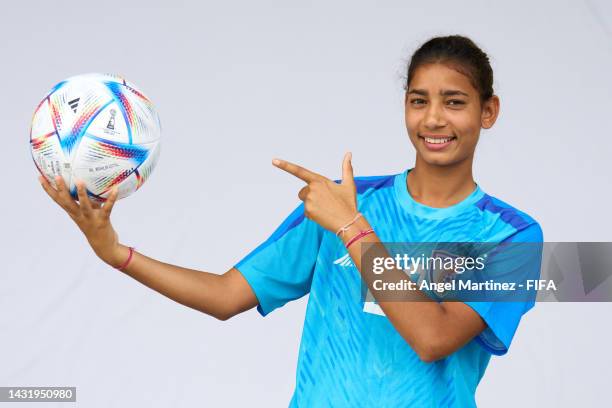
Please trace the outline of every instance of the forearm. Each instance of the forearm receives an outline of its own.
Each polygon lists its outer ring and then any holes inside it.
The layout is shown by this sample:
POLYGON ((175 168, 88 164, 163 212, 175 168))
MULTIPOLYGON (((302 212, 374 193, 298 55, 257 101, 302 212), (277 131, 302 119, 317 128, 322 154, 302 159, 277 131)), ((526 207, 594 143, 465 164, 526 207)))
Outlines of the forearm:
MULTIPOLYGON (((227 297, 227 287, 224 276, 206 272, 189 269, 161 262, 134 251, 131 261, 122 271, 127 275, 165 296, 177 302, 222 320, 229 318, 235 312, 229 309, 232 304, 227 297)), ((113 267, 120 265, 128 259, 129 248, 120 244, 113 267)))
MULTIPOLYGON (((400 334, 420 356, 429 361, 432 355, 440 355, 439 344, 440 339, 449 339, 448 335, 443 332, 453 324, 449 320, 443 305, 430 299, 426 294, 417 289, 405 291, 401 299, 397 299, 397 295, 389 302, 390 297, 383 292, 375 290, 373 285, 375 280, 383 277, 385 282, 400 282, 408 277, 403 271, 396 269, 386 270, 383 275, 376 275, 362 267, 361 250, 361 244, 381 242, 375 232, 360 239, 348 248, 348 252, 361 275, 369 290, 392 324, 400 334)), ((343 236, 344 245, 360 230, 366 230, 372 228, 363 216, 343 236)), ((388 252, 381 247, 377 251, 376 256, 389 257, 388 252)))
MULTIPOLYGON (((138 281, 177 302, 217 318, 223 320, 252 307, 257 303, 257 299, 247 283, 237 270, 232 269, 223 275, 218 275, 180 267, 164 263, 135 252, 127 267, 121 268, 125 273, 138 281)), ((129 257, 129 247, 119 244, 118 236, 110 222, 110 214, 118 196, 117 185, 113 188, 104 206, 96 205, 89 200, 86 194, 84 183, 77 182, 78 205, 72 197, 62 177, 56 176, 56 189, 42 175, 38 178, 44 190, 59 206, 63 208, 83 233, 97 256, 106 263, 114 267, 123 266, 129 257)))

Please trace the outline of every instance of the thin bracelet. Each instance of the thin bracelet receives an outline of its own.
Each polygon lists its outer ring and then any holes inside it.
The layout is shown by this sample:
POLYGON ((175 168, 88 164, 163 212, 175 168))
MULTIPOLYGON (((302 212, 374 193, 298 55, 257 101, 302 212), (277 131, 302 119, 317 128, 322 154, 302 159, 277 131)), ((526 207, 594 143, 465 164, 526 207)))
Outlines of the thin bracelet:
POLYGON ((348 249, 352 244, 365 236, 374 232, 374 230, 373 229, 369 229, 367 230, 363 230, 361 231, 348 241, 346 245, 344 246, 348 249))
POLYGON ((115 268, 121 271, 125 271, 124 270, 128 265, 133 257, 134 249, 133 247, 128 247, 129 249, 129 254, 127 260, 120 266, 115 268))
POLYGON ((363 215, 359 212, 358 212, 354 218, 352 220, 342 227, 338 229, 338 230, 336 233, 337 236, 343 236, 344 232, 346 232, 353 223, 363 215))

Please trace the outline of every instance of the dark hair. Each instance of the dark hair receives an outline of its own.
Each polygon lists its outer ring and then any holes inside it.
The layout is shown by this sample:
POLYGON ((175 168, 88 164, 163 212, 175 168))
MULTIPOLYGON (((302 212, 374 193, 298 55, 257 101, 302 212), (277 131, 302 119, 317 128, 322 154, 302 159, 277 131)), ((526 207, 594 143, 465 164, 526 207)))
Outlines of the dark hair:
POLYGON ((493 72, 487 54, 480 49, 472 40, 466 37, 458 35, 453 35, 449 36, 437 37, 432 38, 426 42, 417 49, 412 56, 407 71, 407 76, 404 88, 407 92, 411 80, 417 68, 423 65, 435 63, 440 63, 448 66, 467 76, 472 84, 479 92, 481 103, 489 99, 493 94, 493 72))

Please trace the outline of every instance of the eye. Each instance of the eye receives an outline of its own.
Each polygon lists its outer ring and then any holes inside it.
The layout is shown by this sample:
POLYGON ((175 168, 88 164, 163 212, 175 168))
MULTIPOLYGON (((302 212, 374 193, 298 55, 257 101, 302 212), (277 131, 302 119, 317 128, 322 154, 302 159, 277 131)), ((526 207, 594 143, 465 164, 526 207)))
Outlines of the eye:
POLYGON ((424 103, 425 101, 424 99, 420 98, 417 98, 410 100, 411 104, 420 105, 424 103))
POLYGON ((448 101, 450 105, 464 105, 465 103, 464 101, 457 99, 453 99, 448 101))

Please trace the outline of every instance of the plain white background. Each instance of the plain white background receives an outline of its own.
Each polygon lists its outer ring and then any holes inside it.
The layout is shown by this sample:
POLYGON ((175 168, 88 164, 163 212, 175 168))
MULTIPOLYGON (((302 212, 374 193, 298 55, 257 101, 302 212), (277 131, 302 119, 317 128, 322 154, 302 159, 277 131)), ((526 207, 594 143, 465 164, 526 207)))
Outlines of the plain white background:
MULTIPOLYGON (((530 214, 542 224, 546 241, 610 241, 609 182, 612 46, 612 6, 603 0, 522 2, 284 1, 190 2, 111 2, 15 2, 1 6, 0 41, 2 47, 0 117, 4 150, 1 213, 0 334, 0 386, 77 386, 79 407, 147 407, 287 406, 293 390, 297 354, 307 296, 263 318, 253 310, 223 323, 167 299, 99 262, 74 224, 41 190, 29 152, 28 127, 35 105, 53 84, 72 75, 89 72, 120 73, 135 83, 156 103, 164 128, 161 159, 151 179, 135 195, 116 204, 113 221, 122 241, 159 260, 222 274, 268 236, 296 204, 300 183, 269 164, 274 156, 295 161, 330 177, 339 178, 342 153, 351 149, 356 175, 391 174, 411 166, 415 157, 404 127, 402 82, 409 55, 423 42, 435 35, 460 34, 469 36, 490 55, 495 75, 494 89, 501 99, 501 114, 494 128, 482 132, 475 163, 475 178, 484 190, 530 214)), ((600 406, 605 375, 612 361, 605 347, 612 339, 608 321, 611 304, 539 304, 523 319, 508 355, 493 359, 476 394, 481 407, 539 406, 544 407, 600 406)))

